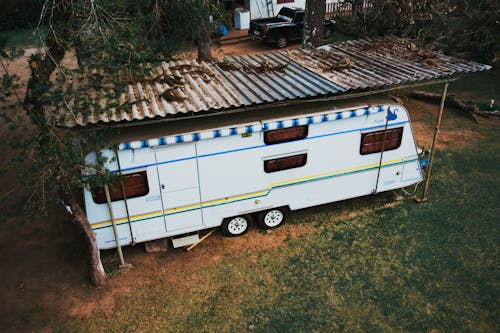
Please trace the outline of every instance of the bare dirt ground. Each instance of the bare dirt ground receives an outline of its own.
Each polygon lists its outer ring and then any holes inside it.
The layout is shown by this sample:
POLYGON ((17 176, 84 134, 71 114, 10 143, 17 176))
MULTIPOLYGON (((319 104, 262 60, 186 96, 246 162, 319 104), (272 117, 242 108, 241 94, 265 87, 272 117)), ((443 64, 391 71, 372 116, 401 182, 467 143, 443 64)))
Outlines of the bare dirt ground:
MULTIPOLYGON (((250 252, 255 253, 281 245, 287 237, 294 236, 313 230, 315 226, 304 224, 294 224, 266 233, 261 232, 254 228, 242 238, 225 238, 217 232, 205 242, 190 252, 180 249, 170 250, 166 253, 146 254, 141 245, 124 248, 125 259, 134 266, 126 271, 117 271, 114 251, 104 251, 102 257, 111 279, 101 288, 91 287, 86 276, 85 248, 81 238, 61 207, 54 208, 47 217, 31 218, 28 224, 24 222, 21 212, 24 195, 16 178, 18 170, 7 169, 7 163, 15 154, 9 143, 10 133, 3 121, 0 124, 0 143, 3 153, 0 163, 1 170, 7 170, 0 174, 1 187, 0 192, 1 198, 0 209, 14 208, 20 213, 15 217, 6 219, 0 226, 0 271, 3 275, 0 290, 0 327, 7 332, 47 332, 67 316, 88 317, 95 309, 111 309, 114 305, 116 297, 129 294, 137 287, 148 283, 148 277, 157 272, 166 272, 168 281, 174 281, 187 275, 196 274, 197 269, 216 263, 228 257, 250 252)), ((437 112, 437 105, 409 99, 407 105, 411 112, 415 135, 420 144, 430 146, 434 125, 428 119, 434 119, 437 112)), ((451 114, 448 118, 440 134, 439 148, 444 149, 450 146, 472 145, 481 136, 479 132, 464 128, 454 129, 453 122, 464 121, 463 116, 451 114)), ((217 57, 274 51, 274 47, 255 41, 248 41, 216 48, 214 53, 217 57)), ((29 74, 25 59, 20 58, 11 63, 9 70, 19 75, 25 81, 29 74)), ((345 219, 354 214, 362 214, 363 211, 343 212, 345 219)), ((23 110, 9 110, 13 113, 23 114, 23 110)), ((300 46, 294 43, 290 48, 300 46)), ((67 61, 71 63, 70 56, 67 61)))

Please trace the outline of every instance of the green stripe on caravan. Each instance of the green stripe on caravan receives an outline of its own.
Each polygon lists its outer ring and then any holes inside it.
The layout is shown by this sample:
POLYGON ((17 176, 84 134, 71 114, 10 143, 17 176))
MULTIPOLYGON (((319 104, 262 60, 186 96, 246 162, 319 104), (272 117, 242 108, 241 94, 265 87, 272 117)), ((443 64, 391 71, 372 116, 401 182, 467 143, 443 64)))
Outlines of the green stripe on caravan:
MULTIPOLYGON (((185 207, 199 206, 195 208, 182 209, 182 207, 178 207, 166 210, 165 210, 163 214, 159 211, 157 215, 143 218, 140 217, 146 215, 155 214, 152 212, 130 217, 130 222, 132 223, 144 221, 160 217, 168 216, 195 210, 198 210, 202 208, 207 208, 224 205, 241 201, 259 198, 267 196, 275 189, 287 187, 305 183, 354 174, 378 169, 378 163, 375 165, 371 164, 347 169, 352 171, 349 171, 342 172, 343 170, 334 171, 320 174, 321 175, 309 176, 280 182, 276 185, 269 185, 265 190, 244 194, 236 195, 228 198, 212 200, 198 204, 194 204, 185 207), (255 195, 255 193, 262 193, 263 191, 264 194, 255 195), (243 196, 245 198, 236 199, 243 196)), ((401 158, 396 161, 385 162, 380 168, 384 168, 414 162, 418 160, 417 158, 404 161, 401 158)), ((97 223, 92 226, 94 230, 106 228, 111 226, 111 221, 105 221, 103 222, 97 223)), ((119 218, 117 225, 128 223, 128 219, 119 218)))

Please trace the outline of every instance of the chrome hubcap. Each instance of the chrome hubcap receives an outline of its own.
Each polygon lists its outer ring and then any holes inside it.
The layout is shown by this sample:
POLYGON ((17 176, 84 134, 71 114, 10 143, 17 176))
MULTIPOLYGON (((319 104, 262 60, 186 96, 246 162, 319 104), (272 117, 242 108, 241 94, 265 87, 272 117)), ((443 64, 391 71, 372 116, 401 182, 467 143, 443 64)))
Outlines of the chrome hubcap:
POLYGON ((272 210, 268 212, 267 212, 265 216, 264 217, 264 221, 265 225, 269 227, 273 227, 277 226, 282 222, 284 217, 283 213, 279 210, 272 210))
POLYGON ((231 234, 236 235, 243 233, 247 228, 248 227, 248 223, 246 219, 242 217, 234 217, 228 224, 228 230, 231 234))

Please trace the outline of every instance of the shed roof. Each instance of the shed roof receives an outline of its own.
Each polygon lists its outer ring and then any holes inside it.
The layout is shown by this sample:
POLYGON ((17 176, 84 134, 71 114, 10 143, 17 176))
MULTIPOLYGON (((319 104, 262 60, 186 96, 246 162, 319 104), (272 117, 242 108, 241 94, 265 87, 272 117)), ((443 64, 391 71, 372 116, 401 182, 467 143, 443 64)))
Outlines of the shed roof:
POLYGON ((59 124, 66 127, 87 126, 100 123, 117 123, 157 119, 178 118, 211 112, 223 113, 244 107, 261 106, 280 102, 342 95, 367 90, 376 92, 382 88, 408 85, 416 82, 450 78, 457 74, 489 70, 489 66, 461 59, 418 47, 408 39, 391 38, 369 39, 330 44, 314 50, 299 49, 273 52, 264 54, 229 57, 211 62, 191 60, 164 62, 153 73, 154 80, 140 83, 130 84, 121 99, 122 108, 114 108, 105 112, 90 111, 85 114, 61 113, 58 120, 59 124))

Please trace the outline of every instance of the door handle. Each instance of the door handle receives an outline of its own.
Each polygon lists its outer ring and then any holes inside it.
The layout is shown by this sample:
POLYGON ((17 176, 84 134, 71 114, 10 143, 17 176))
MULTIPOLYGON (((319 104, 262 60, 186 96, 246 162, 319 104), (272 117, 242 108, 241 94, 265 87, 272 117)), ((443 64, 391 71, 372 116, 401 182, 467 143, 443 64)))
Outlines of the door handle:
POLYGON ((165 190, 165 185, 163 184, 161 184, 161 189, 164 190, 165 190))

